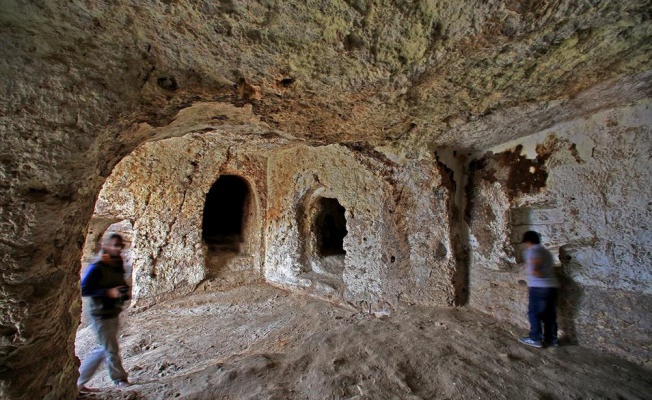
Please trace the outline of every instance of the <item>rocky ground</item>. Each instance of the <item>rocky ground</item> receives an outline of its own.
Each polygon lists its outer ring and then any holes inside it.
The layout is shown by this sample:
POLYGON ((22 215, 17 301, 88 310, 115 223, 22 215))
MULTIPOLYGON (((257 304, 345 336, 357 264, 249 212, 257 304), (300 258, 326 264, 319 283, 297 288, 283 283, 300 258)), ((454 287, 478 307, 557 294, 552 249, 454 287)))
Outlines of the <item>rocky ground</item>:
MULTIPOLYGON (((124 390, 113 387, 103 367, 88 385, 102 389, 97 393, 80 395, 80 399, 414 399, 599 399, 644 399, 652 396, 652 375, 648 369, 612 356, 567 343, 558 348, 537 349, 521 345, 517 340, 525 331, 466 308, 428 308, 411 305, 402 306, 383 319, 261 284, 245 286, 225 291, 205 291, 146 308, 133 307, 122 314, 122 357, 133 384, 124 390)), ((83 359, 95 344, 95 338, 90 326, 79 330, 76 343, 77 355, 83 359)))

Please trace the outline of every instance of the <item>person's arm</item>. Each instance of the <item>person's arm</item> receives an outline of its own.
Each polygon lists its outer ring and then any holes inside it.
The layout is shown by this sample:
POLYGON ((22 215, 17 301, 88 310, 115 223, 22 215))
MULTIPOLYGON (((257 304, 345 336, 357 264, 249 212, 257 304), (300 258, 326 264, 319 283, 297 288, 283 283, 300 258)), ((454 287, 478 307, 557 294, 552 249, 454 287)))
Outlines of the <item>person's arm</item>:
POLYGON ((96 287, 101 277, 101 271, 97 268, 97 264, 92 264, 86 274, 83 278, 81 282, 81 292, 82 296, 87 297, 99 297, 107 295, 106 294, 107 289, 96 287))
POLYGON ((543 273, 541 267, 543 263, 543 261, 539 255, 538 254, 533 256, 530 260, 532 264, 533 268, 532 269, 532 273, 535 277, 539 277, 539 278, 543 277, 543 273))
POLYGON ((87 297, 98 297, 105 296, 114 299, 118 298, 120 296, 119 287, 107 288, 98 288, 97 283, 101 277, 101 271, 97 268, 96 263, 90 266, 89 270, 86 275, 82 280, 81 284, 81 288, 82 296, 87 297))

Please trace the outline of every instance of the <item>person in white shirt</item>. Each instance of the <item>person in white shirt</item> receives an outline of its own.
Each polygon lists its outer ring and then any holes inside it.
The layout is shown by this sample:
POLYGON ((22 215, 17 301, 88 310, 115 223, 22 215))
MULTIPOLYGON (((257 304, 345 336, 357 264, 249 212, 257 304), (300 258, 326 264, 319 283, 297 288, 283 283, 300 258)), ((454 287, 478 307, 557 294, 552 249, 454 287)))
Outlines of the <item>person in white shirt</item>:
POLYGON ((553 268, 553 258, 550 252, 540 244, 540 237, 538 233, 533 231, 529 231, 524 234, 522 242, 525 246, 524 257, 526 264, 526 271, 529 297, 528 316, 530 327, 529 336, 518 339, 521 343, 539 348, 546 346, 558 346, 556 311, 559 283, 553 268))

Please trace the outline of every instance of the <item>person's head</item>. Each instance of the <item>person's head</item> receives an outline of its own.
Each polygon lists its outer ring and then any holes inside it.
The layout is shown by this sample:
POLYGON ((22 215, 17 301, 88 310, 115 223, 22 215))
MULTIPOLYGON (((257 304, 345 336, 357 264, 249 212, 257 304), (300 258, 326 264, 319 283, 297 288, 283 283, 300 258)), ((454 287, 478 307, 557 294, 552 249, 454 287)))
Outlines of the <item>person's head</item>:
POLYGON ((529 245, 533 245, 540 244, 540 237, 538 233, 534 231, 528 231, 524 233, 522 241, 526 246, 529 245))
POLYGON ((124 246, 122 237, 118 234, 113 233, 104 242, 102 246, 102 250, 105 254, 109 254, 111 256, 119 256, 124 246))

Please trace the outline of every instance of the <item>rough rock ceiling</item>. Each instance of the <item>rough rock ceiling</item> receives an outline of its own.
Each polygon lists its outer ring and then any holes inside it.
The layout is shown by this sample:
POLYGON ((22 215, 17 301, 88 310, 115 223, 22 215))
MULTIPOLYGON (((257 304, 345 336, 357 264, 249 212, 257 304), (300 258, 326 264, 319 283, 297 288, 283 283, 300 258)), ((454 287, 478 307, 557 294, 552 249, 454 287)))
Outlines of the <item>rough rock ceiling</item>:
POLYGON ((0 63, 3 73, 29 85, 9 85, 10 103, 24 112, 46 103, 56 103, 54 124, 68 123, 85 132, 122 129, 134 122, 146 121, 154 125, 166 124, 180 108, 199 100, 252 103, 255 113, 274 129, 316 141, 367 141, 375 145, 388 143, 414 149, 440 145, 474 150, 509 140, 560 120, 649 95, 652 46, 651 1, 494 0, 470 1, 309 0, 305 1, 246 0, 196 1, 42 1, 30 2, 5 0, 0 3, 0 28, 5 61, 0 63), (593 95, 575 96, 599 84, 593 95))
POLYGON ((60 382, 71 382, 77 371, 71 344, 78 315, 79 251, 97 192, 116 162, 158 131, 141 123, 166 127, 181 110, 196 102, 227 103, 242 107, 243 115, 250 116, 249 109, 272 130, 318 143, 367 141, 372 145, 391 145, 411 156, 443 146, 474 151, 532 133, 562 120, 587 115, 603 107, 629 102, 652 95, 652 2, 638 0, 486 0, 482 1, 246 0, 199 1, 0 0, 0 209, 0 254, 3 272, 0 287, 7 301, 0 302, 3 337, 16 336, 11 344, 4 339, 2 351, 12 356, 0 366, 12 386, 0 385, 1 390, 23 399, 26 393, 52 391, 52 399, 73 389, 60 382))

